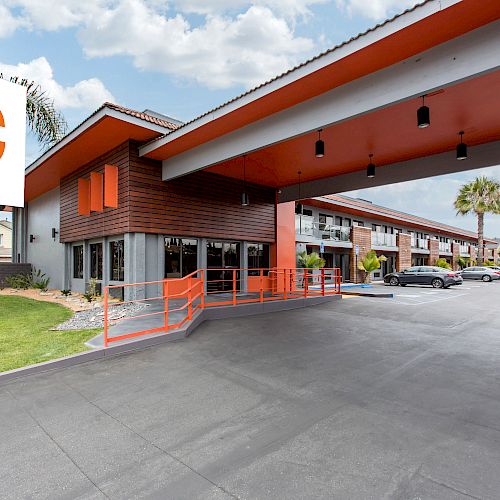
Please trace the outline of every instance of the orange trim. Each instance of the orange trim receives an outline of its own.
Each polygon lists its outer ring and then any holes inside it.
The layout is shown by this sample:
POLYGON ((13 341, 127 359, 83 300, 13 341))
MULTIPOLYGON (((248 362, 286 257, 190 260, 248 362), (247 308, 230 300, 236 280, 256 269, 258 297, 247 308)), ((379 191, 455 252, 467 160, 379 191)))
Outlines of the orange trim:
MULTIPOLYGON (((0 142, 0 158, 2 157, 5 149, 5 142, 1 141, 0 142)), ((5 127, 5 123, 3 115, 1 111, 0 112, 0 127, 5 127)))
POLYGON ((91 172, 90 177, 90 210, 96 212, 102 212, 104 208, 103 203, 103 174, 96 172, 91 172))
POLYGON ((112 208, 118 208, 118 167, 113 165, 105 164, 104 181, 104 206, 112 208))
POLYGON ((78 215, 90 216, 90 180, 82 178, 78 179, 78 215))

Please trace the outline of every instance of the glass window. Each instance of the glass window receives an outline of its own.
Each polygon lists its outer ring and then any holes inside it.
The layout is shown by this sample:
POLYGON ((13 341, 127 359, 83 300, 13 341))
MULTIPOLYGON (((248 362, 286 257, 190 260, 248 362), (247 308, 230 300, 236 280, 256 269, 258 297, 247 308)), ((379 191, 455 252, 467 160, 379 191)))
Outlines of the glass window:
POLYGON ((109 245, 110 251, 110 280, 115 281, 124 281, 124 240, 118 240, 114 241, 111 241, 109 245))
POLYGON ((312 210, 304 208, 302 212, 302 215, 308 216, 312 216, 313 215, 312 210))
POLYGON ((342 226, 342 217, 340 216, 335 216, 335 225, 340 226, 342 226))
POLYGON ((83 245, 73 246, 73 278, 78 279, 83 279, 83 274, 84 252, 83 245))
POLYGON ((364 227, 364 223, 363 221, 353 220, 353 225, 356 226, 360 227, 364 227))
POLYGON ((351 219, 349 218, 344 218, 343 220, 343 224, 341 224, 345 227, 350 227, 351 225, 351 219))
POLYGON ((103 247, 102 243, 92 243, 89 248, 90 252, 90 277, 98 280, 102 280, 103 260, 103 247))
MULTIPOLYGON (((251 270, 252 269, 263 269, 267 270, 269 267, 269 245, 260 243, 248 243, 248 259, 247 266, 250 270, 248 271, 248 276, 257 276, 261 273, 256 270, 251 270)), ((265 274, 267 275, 267 271, 265 274)))
POLYGON ((165 237, 165 278, 179 278, 190 274, 198 269, 198 241, 195 239, 189 239, 170 237, 165 237))

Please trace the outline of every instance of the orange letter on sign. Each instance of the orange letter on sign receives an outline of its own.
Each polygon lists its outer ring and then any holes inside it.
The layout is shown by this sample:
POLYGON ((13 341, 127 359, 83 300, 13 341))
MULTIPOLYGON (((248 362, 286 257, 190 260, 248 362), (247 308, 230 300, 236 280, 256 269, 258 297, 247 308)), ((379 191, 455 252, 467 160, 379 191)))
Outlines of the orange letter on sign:
POLYGON ((103 211, 103 174, 95 172, 91 172, 90 177, 90 211, 101 212, 103 211))
POLYGON ((90 180, 81 178, 78 181, 78 214, 83 215, 90 216, 90 180))
POLYGON ((104 182, 104 186, 105 190, 104 195, 104 203, 105 207, 118 208, 118 167, 113 165, 105 165, 104 182))
MULTIPOLYGON (((2 157, 5 149, 5 142, 1 141, 0 142, 0 158, 2 157)), ((3 115, 1 111, 0 112, 0 127, 5 127, 5 123, 3 115)))

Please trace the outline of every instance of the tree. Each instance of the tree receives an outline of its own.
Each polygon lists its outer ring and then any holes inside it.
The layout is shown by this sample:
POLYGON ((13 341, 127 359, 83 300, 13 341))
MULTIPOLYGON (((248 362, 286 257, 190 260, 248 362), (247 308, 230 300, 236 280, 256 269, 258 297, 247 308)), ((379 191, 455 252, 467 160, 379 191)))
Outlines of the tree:
MULTIPOLYGON (((448 263, 446 259, 442 258, 438 258, 435 263, 434 265, 441 268, 446 269, 452 269, 452 266, 448 263)), ((459 257, 457 261, 461 268, 465 267, 466 260, 461 257, 459 257)))
POLYGON ((26 113, 28 126, 35 136, 42 148, 46 149, 58 141, 65 135, 67 128, 67 124, 62 114, 55 109, 53 100, 49 98, 45 92, 35 82, 20 78, 16 76, 8 78, 0 73, 1 78, 20 85, 26 87, 27 93, 26 113))
POLYGON ((364 278, 364 282, 367 283, 370 281, 370 273, 380 268, 383 261, 387 261, 387 259, 384 255, 378 256, 374 250, 370 250, 363 259, 358 262, 358 269, 364 272, 365 274, 364 278))
POLYGON ((467 215, 473 213, 477 215, 478 249, 478 264, 481 265, 484 259, 484 214, 489 213, 500 214, 500 183, 493 179, 489 179, 485 176, 480 176, 461 187, 453 206, 457 211, 457 215, 467 215))
POLYGON ((298 254, 298 266, 302 268, 309 269, 316 269, 324 267, 326 263, 324 259, 319 256, 315 251, 310 254, 306 254, 308 252, 304 251, 299 253, 298 254))

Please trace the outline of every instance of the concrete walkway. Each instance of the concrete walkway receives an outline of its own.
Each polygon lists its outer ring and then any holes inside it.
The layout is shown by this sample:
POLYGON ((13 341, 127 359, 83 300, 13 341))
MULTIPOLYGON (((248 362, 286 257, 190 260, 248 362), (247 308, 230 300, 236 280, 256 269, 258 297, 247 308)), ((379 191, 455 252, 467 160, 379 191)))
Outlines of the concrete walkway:
POLYGON ((157 498, 177 500, 242 499, 497 499, 500 488, 500 316, 500 283, 473 283, 453 289, 393 288, 395 299, 355 297, 311 308, 205 323, 187 340, 0 385, 0 498, 89 499, 157 498))

